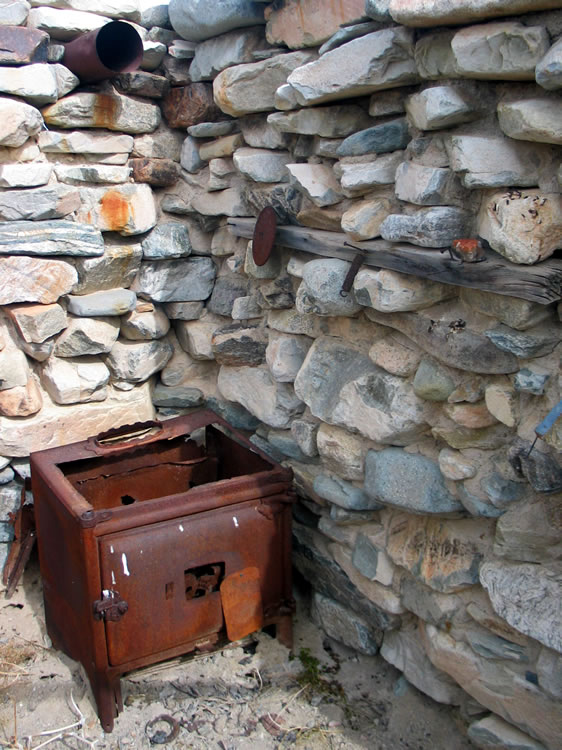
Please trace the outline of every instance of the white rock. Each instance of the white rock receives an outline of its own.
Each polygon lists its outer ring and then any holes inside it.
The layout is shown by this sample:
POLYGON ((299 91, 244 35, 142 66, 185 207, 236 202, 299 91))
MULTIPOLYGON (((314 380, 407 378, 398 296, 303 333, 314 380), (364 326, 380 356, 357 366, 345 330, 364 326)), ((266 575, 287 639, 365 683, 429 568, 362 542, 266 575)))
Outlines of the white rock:
POLYGON ((175 324, 175 329, 177 337, 182 348, 196 360, 214 360, 214 355, 212 345, 212 339, 216 330, 224 326, 226 319, 208 312, 205 312, 199 319, 190 321, 180 321, 175 324))
POLYGON ((204 41, 196 46, 193 62, 190 67, 189 74, 192 81, 212 80, 219 72, 231 66, 254 62, 252 52, 257 49, 263 49, 266 45, 265 36, 263 27, 255 27, 248 29, 238 29, 204 41))
POLYGON ((343 160, 337 165, 337 172, 340 176, 341 184, 344 194, 352 196, 365 193, 373 188, 394 183, 396 170, 404 158, 404 151, 400 150, 392 153, 379 155, 375 158, 363 163, 343 160))
POLYGON ((68 133, 45 130, 38 135, 38 144, 41 150, 46 153, 77 154, 82 153, 103 155, 121 153, 128 154, 132 151, 135 140, 131 135, 108 135, 105 131, 93 132, 74 131, 68 133))
POLYGON ((513 627, 558 652, 562 652, 561 581, 559 565, 540 565, 529 563, 514 563, 501 560, 485 562, 480 569, 480 579, 490 598, 494 610, 513 627))
POLYGON ((212 291, 216 273, 214 264, 210 258, 198 257, 189 257, 181 260, 167 260, 145 261, 141 264, 140 272, 132 286, 132 290, 146 297, 159 302, 175 302, 205 300, 209 297, 212 291))
POLYGON ((454 35, 451 44, 457 70, 460 74, 477 79, 524 80, 535 80, 535 68, 549 48, 549 38, 546 30, 543 26, 528 27, 514 21, 504 21, 472 26, 459 31, 454 35))
POLYGON ((233 187, 211 193, 202 192, 196 195, 191 202, 191 206, 194 211, 207 216, 249 216, 253 215, 252 209, 248 207, 241 191, 238 187, 233 187))
POLYGON ((134 341, 118 339, 105 359, 106 364, 110 369, 114 378, 128 381, 132 383, 138 383, 143 382, 156 372, 162 369, 173 355, 173 348, 167 339, 163 339, 148 341, 134 341))
POLYGON ((559 248, 562 240, 562 208, 559 194, 543 194, 528 190, 524 196, 517 197, 509 193, 494 193, 483 202, 478 221, 478 234, 489 242, 492 248, 515 263, 532 264, 549 257, 559 248))
POLYGON ((476 475, 477 469, 473 462, 465 458, 461 452, 448 448, 444 448, 440 451, 438 460, 440 469, 443 475, 448 479, 455 481, 473 478, 476 475))
POLYGON ((284 113, 273 113, 268 116, 267 122, 282 132, 306 135, 316 135, 329 138, 337 138, 344 137, 373 124, 371 119, 361 107, 353 105, 336 105, 328 107, 316 107, 312 109, 299 109, 295 111, 284 113))
POLYGON ((80 35, 99 28, 104 25, 110 20, 107 16, 97 15, 90 12, 43 7, 31 9, 28 16, 27 25, 47 32, 53 39, 68 41, 80 35))
POLYGON ((542 97, 536 97, 500 103, 497 110, 499 124, 504 133, 510 137, 519 140, 550 143, 558 145, 562 144, 562 102, 560 98, 542 97))
POLYGON ((281 132, 276 128, 269 124, 267 115, 263 114, 256 114, 247 116, 239 119, 240 128, 247 145, 255 148, 274 149, 286 149, 291 140, 291 136, 281 132))
POLYGON ((403 672, 406 679, 421 691, 438 702, 457 705, 461 703, 463 692, 456 682, 444 672, 435 668, 429 659, 419 638, 416 625, 395 631, 386 631, 384 637, 380 652, 384 659, 403 672))
POLYGON ((396 196, 401 200, 423 206, 432 205, 452 205, 461 206, 466 205, 469 195, 466 189, 461 185, 459 177, 450 169, 424 166, 411 162, 402 162, 397 168, 395 178, 396 182, 395 187, 396 196))
POLYGON ((322 422, 318 430, 316 439, 318 451, 324 464, 330 471, 347 480, 362 480, 364 476, 365 457, 370 444, 361 436, 355 435, 342 428, 327 424, 322 422))
POLYGON ((275 380, 279 382, 293 382, 313 342, 311 338, 304 336, 293 336, 275 332, 271 332, 269 336, 269 340, 266 352, 266 361, 270 371, 275 380))
POLYGON ((0 166, 0 187, 14 188, 23 187, 34 187, 47 184, 53 171, 53 166, 49 164, 37 162, 36 163, 20 164, 4 164, 0 166))
POLYGON ((514 388, 510 385, 504 385, 500 383, 487 385, 485 392, 485 401, 487 409, 496 419, 509 427, 514 427, 518 416, 517 409, 517 395, 514 388))
POLYGON ((422 309, 452 297, 456 295, 454 287, 425 279, 384 269, 377 271, 364 267, 356 276, 353 287, 358 302, 363 305, 367 305, 383 312, 409 311, 422 309))
POLYGON ((42 367, 41 374, 41 380, 43 386, 55 403, 62 404, 82 403, 92 401, 103 401, 107 396, 107 391, 105 387, 109 380, 110 372, 104 363, 93 358, 61 359, 51 356, 42 367))
POLYGON ((184 39, 195 41, 202 41, 240 27, 252 26, 264 23, 263 12, 263 6, 259 3, 253 3, 246 0, 227 0, 215 5, 209 6, 206 0, 170 0, 169 7, 169 15, 172 26, 184 39))
POLYGON ((495 750, 500 747, 504 750, 544 750, 544 746, 527 734, 522 732, 511 724, 495 715, 491 715, 471 724, 468 730, 468 736, 472 743, 482 750, 495 750))
POLYGON ((374 342, 369 351, 369 356, 375 364, 391 374, 403 377, 409 377, 415 373, 422 357, 423 352, 417 347, 413 341, 397 331, 396 331, 374 342))
POLYGON ((533 144, 495 136, 479 135, 452 135, 444 140, 452 169, 462 174, 463 185, 470 188, 510 186, 533 186, 538 184, 540 175, 556 158, 551 147, 533 144))
POLYGON ((75 74, 62 64, 56 63, 49 66, 54 72, 56 81, 58 98, 64 97, 80 84, 80 80, 75 74))
POLYGON ((15 147, 21 146, 26 142, 29 137, 34 135, 40 130, 43 125, 43 119, 41 114, 35 107, 20 101, 2 98, 0 98, 0 146, 15 147))
POLYGON ((39 302, 45 304, 54 302, 72 289, 78 278, 75 269, 68 263, 63 261, 38 258, 33 258, 26 256, 0 257, 0 276, 2 283, 0 290, 0 305, 22 302, 39 302))
POLYGON ((433 0, 429 3, 418 0, 385 0, 383 4, 387 6, 391 16, 396 22, 409 26, 420 27, 443 25, 454 25, 483 20, 487 18, 559 8, 558 0, 512 0, 507 4, 502 0, 433 0))
POLYGON ((272 376, 267 367, 223 367, 219 371, 218 386, 224 398, 241 404, 251 413, 267 425, 276 428, 288 428, 291 418, 303 410, 303 405, 290 384, 277 382, 272 376), (260 398, 255 397, 259 392, 260 398))
POLYGON ((78 259, 72 261, 77 271, 79 280, 72 290, 74 294, 80 295, 121 287, 129 287, 133 281, 139 269, 142 258, 142 249, 140 244, 131 244, 115 245, 106 243, 102 257, 78 259))
POLYGON ((6 390, 20 386, 25 386, 29 380, 30 371, 27 358, 24 353, 20 350, 11 342, 9 346, 5 347, 0 353, 0 391, 6 390))
POLYGON ((110 351, 119 334, 119 320, 115 317, 103 317, 91 318, 70 316, 66 329, 57 339, 54 350, 55 356, 64 358, 105 353, 110 351))
POLYGON ((238 148, 233 155, 234 166, 243 174, 253 180, 259 182, 285 182, 289 179, 286 167, 292 159, 291 153, 283 151, 270 151, 265 149, 243 148, 238 148))
POLYGON ((143 56, 140 67, 143 71, 154 71, 161 65, 167 50, 166 45, 157 41, 143 40, 143 56))
POLYGON ((411 31, 403 27, 394 27, 375 32, 349 42, 321 56, 317 61, 302 65, 290 74, 287 81, 295 90, 297 98, 303 106, 337 99, 364 95, 378 90, 415 83, 419 80, 413 56, 413 36, 411 31))
POLYGON ((316 56, 311 52, 294 52, 275 56, 260 62, 237 65, 222 71, 214 80, 213 87, 215 102, 223 112, 236 117, 256 112, 270 111, 274 109, 275 93, 279 86, 287 82, 288 75, 296 68, 303 65, 316 56))
POLYGON ((0 0, 0 25, 14 25, 12 26, 24 25, 28 15, 30 7, 30 3, 25 0, 0 0))
POLYGON ((436 130, 472 120, 478 116, 478 107, 469 94, 461 88, 443 85, 425 89, 407 98, 405 105, 406 111, 411 122, 418 128, 422 130, 436 130))
POLYGON ((296 92, 290 84, 285 83, 278 87, 275 93, 274 100, 274 105, 276 109, 283 110, 292 110, 298 108, 299 104, 296 96, 296 92))
POLYGON ((302 314, 312 313, 323 316, 353 316, 360 310, 360 306, 352 292, 345 295, 340 294, 345 279, 349 270, 349 264, 345 261, 337 259, 317 259, 306 264, 303 269, 303 280, 298 290, 295 304, 298 312, 302 314))
POLYGON ((342 230, 348 234, 352 240, 359 241, 371 239, 380 235, 379 228, 382 222, 388 215, 395 212, 396 207, 390 199, 385 197, 374 197, 363 200, 354 202, 351 208, 342 215, 341 224, 342 230))
POLYGON ((130 174, 130 168, 123 166, 101 165, 77 165, 73 166, 58 164, 55 167, 55 173, 59 181, 67 184, 76 185, 85 185, 96 183, 121 184, 128 181, 130 174))
POLYGON ((535 76, 537 83, 545 89, 550 90, 555 90, 562 87, 562 40, 558 39, 552 46, 537 66, 535 72, 535 76))
POLYGON ((8 310, 8 314, 14 322, 22 338, 27 342, 40 343, 57 334, 67 326, 67 318, 65 310, 58 304, 43 305, 33 304, 12 305, 8 310))
POLYGON ((153 132, 161 122, 161 109, 153 103, 119 94, 115 89, 104 93, 98 93, 82 91, 67 96, 44 109, 42 113, 47 125, 69 129, 74 128, 105 128, 113 130, 136 134, 153 132))
POLYGON ((110 231, 119 233, 125 236, 141 234, 151 229, 157 223, 156 207, 153 194, 149 185, 143 184, 128 184, 107 188, 82 188, 80 192, 82 204, 77 216, 78 221, 92 225, 103 232, 110 231))
POLYGON ((68 295, 67 302, 68 311, 73 314, 80 317, 91 317, 120 316, 135 308, 137 301, 135 293, 131 290, 120 288, 116 288, 106 291, 97 291, 90 294, 84 294, 80 296, 68 295))
POLYGON ((300 164, 287 164, 287 168, 291 176, 291 183, 304 193, 316 205, 321 207, 335 204, 339 202, 343 199, 339 183, 335 177, 331 168, 327 166, 319 164, 315 164, 299 163, 300 164))
MULTIPOLYGON (((96 0, 95 8, 96 12, 112 18, 125 19, 136 21, 140 21, 139 0, 96 0)), ((65 9, 87 12, 91 12, 92 8, 92 4, 90 0, 31 0, 32 6, 47 7, 65 9)))
POLYGON ((143 340, 160 339, 167 333, 170 328, 170 323, 164 311, 159 307, 155 307, 152 311, 140 312, 133 310, 123 317, 121 323, 121 332, 124 337, 130 340, 143 340))

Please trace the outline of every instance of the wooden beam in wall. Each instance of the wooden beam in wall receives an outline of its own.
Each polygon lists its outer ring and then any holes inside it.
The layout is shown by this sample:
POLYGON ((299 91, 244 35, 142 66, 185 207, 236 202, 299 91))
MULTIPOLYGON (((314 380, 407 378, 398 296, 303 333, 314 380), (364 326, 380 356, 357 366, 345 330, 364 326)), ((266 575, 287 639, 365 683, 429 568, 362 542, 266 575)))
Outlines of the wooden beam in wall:
MULTIPOLYGON (((372 240, 360 242, 352 242, 353 246, 365 251, 365 266, 387 269, 453 285, 472 288, 527 300, 546 305, 562 299, 562 260, 551 258, 531 266, 514 264, 492 250, 485 250, 486 260, 478 263, 460 263, 437 249, 427 249, 403 243, 393 243, 383 240, 372 240)), ((358 251, 344 244, 350 240, 345 234, 290 225, 277 226, 276 245, 287 247, 325 257, 338 258, 351 262, 358 251)), ((254 231, 255 218, 230 218, 227 225, 235 236, 251 239, 254 231)))

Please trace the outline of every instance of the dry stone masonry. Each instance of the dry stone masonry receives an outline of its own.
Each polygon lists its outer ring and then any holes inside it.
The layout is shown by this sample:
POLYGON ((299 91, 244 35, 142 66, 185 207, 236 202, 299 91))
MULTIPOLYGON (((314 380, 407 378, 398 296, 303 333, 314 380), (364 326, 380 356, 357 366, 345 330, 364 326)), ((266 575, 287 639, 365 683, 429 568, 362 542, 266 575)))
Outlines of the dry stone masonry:
POLYGON ((265 206, 274 206, 279 223, 307 230, 344 233, 350 243, 377 239, 444 259, 453 240, 477 236, 533 282, 541 263, 560 257, 562 246, 562 10, 559 0, 277 0, 273 2, 172 0, 99 0, 94 6, 86 0, 0 0, 0 568, 14 538, 9 516, 17 509, 30 452, 78 440, 123 423, 170 417, 205 404, 248 433, 255 445, 293 468, 298 496, 293 560, 313 588, 313 616, 329 635, 364 653, 379 652, 414 685, 437 701, 459 707, 475 747, 556 750, 561 738, 562 640, 560 537, 562 522, 562 420, 529 451, 536 426, 560 400, 560 303, 541 304, 518 297, 507 283, 493 292, 443 282, 439 270, 426 277, 363 265, 346 297, 339 294, 350 263, 277 245, 266 265, 255 265, 251 243, 227 226, 232 217, 256 217, 265 206), (86 86, 64 64, 64 43, 113 19, 133 24, 144 42, 140 70, 86 86))

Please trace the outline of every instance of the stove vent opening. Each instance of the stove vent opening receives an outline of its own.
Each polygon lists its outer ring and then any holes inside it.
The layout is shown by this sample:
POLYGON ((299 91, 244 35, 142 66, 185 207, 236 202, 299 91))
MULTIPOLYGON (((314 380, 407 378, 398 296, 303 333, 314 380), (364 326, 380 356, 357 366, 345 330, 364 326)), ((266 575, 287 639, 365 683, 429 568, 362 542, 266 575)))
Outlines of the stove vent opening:
POLYGON ((220 590, 220 586, 225 576, 225 562, 217 562, 191 568, 184 571, 185 598, 188 600, 199 598, 220 590))

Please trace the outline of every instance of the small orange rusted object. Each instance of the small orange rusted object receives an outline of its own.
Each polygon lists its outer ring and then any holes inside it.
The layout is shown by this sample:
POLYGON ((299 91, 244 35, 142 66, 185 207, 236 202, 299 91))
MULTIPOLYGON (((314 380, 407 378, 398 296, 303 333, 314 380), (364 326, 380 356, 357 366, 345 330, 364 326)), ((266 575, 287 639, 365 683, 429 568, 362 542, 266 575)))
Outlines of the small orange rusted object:
POLYGON ((480 240, 475 238, 469 239, 457 239, 453 240, 449 251, 452 259, 454 258, 462 262, 466 262, 471 263, 484 261, 486 258, 483 246, 480 240))

